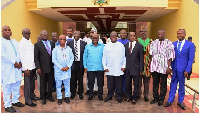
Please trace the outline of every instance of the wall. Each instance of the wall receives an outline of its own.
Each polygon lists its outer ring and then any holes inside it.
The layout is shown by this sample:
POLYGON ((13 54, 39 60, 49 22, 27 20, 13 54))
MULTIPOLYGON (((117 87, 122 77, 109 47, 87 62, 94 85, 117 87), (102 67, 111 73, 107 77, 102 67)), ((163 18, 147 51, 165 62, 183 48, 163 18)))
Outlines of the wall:
POLYGON ((175 41, 177 40, 177 30, 180 29, 185 29, 186 31, 186 39, 190 36, 194 37, 193 38, 193 41, 196 47, 195 60, 196 61, 193 65, 193 72, 199 74, 199 34, 199 5, 195 2, 192 0, 182 0, 181 2, 178 10, 168 14, 151 22, 148 23, 149 29, 148 29, 150 33, 150 38, 155 39, 157 38, 157 32, 159 29, 163 29, 167 32, 166 33, 165 37, 169 39, 174 42, 175 41))
POLYGON ((35 43, 37 40, 37 36, 40 34, 41 30, 47 30, 49 34, 49 39, 51 39, 51 32, 55 31, 58 32, 58 22, 55 21, 37 14, 32 12, 29 12, 27 9, 25 2, 25 0, 15 0, 15 2, 14 2, 5 8, 1 11, 1 26, 7 25, 10 26, 11 29, 13 34, 12 34, 11 38, 13 38, 19 41, 22 37, 22 29, 25 28, 29 28, 31 31, 31 37, 32 43, 35 43))

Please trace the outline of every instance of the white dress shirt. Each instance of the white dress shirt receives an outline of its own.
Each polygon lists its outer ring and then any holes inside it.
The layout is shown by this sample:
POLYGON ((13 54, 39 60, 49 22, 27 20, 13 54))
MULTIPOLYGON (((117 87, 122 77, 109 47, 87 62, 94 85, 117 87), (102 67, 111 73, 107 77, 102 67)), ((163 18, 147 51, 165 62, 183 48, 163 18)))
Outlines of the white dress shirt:
MULTIPOLYGON (((78 55, 78 59, 73 61, 80 61, 80 38, 77 42, 78 53, 77 51, 78 55)), ((74 50, 75 48, 76 40, 74 38, 74 50)), ((74 56, 75 58, 75 55, 74 56)))
MULTIPOLYGON (((131 54, 132 52, 132 51, 136 43, 136 41, 134 41, 133 40, 132 45, 131 54)), ((130 49, 131 42, 129 42, 129 47, 130 49)))
MULTIPOLYGON (((185 43, 185 38, 181 43, 180 51, 181 51, 183 46, 185 43)), ((178 50, 179 41, 178 39, 177 48, 178 50)))
POLYGON ((28 70, 32 70, 36 68, 35 66, 34 59, 34 45, 32 44, 30 39, 28 40, 23 37, 19 43, 18 44, 19 55, 20 55, 22 66, 22 71, 24 71, 28 69, 28 70))
POLYGON ((67 36, 66 35, 66 39, 74 39, 74 36, 71 37, 73 38, 70 38, 67 36))

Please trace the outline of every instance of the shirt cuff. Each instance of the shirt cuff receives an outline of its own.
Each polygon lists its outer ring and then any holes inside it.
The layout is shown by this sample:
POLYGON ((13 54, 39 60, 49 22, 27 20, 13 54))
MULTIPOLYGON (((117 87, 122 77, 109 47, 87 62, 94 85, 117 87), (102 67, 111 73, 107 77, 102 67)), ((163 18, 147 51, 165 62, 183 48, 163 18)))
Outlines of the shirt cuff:
POLYGON ((107 66, 104 66, 104 70, 108 69, 107 66))
POLYGON ((125 65, 122 65, 122 68, 125 68, 125 65))

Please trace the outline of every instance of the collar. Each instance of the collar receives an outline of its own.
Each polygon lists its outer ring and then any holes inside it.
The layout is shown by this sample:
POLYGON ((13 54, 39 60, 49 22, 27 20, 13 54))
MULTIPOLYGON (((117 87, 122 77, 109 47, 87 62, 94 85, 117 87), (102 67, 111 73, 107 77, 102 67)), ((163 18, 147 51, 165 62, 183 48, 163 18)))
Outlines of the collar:
POLYGON ((26 38, 22 37, 22 40, 26 41, 30 41, 31 43, 31 39, 27 40, 26 38))
MULTIPOLYGON (((185 43, 185 39, 180 43, 184 43, 183 44, 185 43)), ((180 42, 178 39, 178 44, 180 42)))
POLYGON ((62 50, 62 49, 66 49, 67 47, 67 46, 66 44, 64 48, 63 48, 59 45, 58 44, 58 48, 62 50))

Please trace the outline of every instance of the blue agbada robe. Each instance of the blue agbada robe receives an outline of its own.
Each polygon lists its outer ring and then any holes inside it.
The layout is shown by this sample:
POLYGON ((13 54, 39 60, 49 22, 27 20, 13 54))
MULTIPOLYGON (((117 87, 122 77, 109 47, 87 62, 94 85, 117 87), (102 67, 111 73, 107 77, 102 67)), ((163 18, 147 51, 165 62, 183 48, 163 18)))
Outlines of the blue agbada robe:
POLYGON ((1 40, 1 78, 2 84, 10 84, 18 82, 16 81, 21 81, 22 79, 22 72, 20 67, 20 69, 16 68, 14 68, 14 63, 17 62, 19 63, 21 60, 20 61, 20 56, 18 52, 18 42, 14 39, 8 40, 2 37, 1 40))

